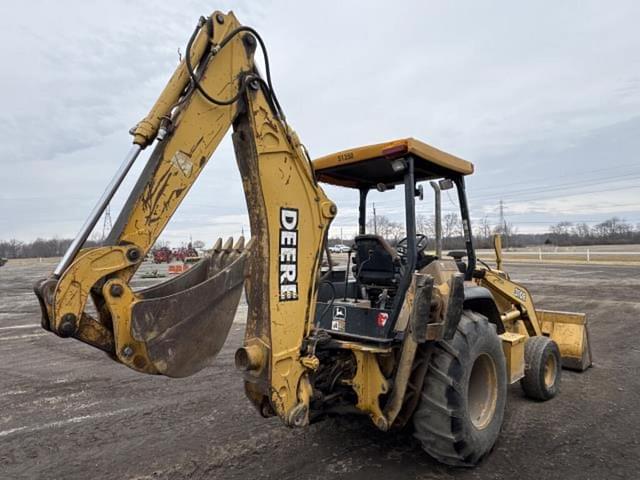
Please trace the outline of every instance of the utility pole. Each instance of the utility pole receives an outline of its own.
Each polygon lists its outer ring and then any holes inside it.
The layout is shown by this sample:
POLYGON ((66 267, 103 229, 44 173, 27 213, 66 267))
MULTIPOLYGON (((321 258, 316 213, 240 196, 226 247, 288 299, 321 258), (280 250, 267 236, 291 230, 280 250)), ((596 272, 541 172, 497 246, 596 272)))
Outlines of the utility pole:
POLYGON ((508 230, 506 221, 504 213, 504 203, 502 199, 501 199, 499 203, 500 228, 502 235, 504 238, 507 245, 508 247, 508 230))
POLYGON ((441 190, 438 182, 434 181, 430 181, 430 186, 434 189, 435 199, 435 233, 436 255, 438 258, 442 258, 442 235, 441 212, 441 190))
POLYGON ((376 212, 375 203, 373 203, 373 211, 374 229, 374 234, 378 235, 377 234, 377 219, 376 212))
POLYGON ((111 231, 112 227, 112 221, 110 213, 110 206, 111 205, 107 204, 104 215, 104 220, 103 225, 102 236, 101 241, 104 241, 110 231, 111 231))

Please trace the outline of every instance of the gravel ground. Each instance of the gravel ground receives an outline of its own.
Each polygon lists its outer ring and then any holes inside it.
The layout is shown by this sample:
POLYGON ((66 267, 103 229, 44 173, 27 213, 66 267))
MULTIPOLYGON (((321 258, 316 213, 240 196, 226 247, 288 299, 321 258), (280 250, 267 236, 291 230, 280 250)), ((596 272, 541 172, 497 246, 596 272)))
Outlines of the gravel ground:
POLYGON ((86 478, 301 479, 338 478, 367 479, 502 479, 636 479, 640 473, 640 362, 640 267, 529 265, 508 265, 513 278, 529 287, 539 308, 583 311, 588 313, 595 366, 584 374, 563 371, 562 393, 547 404, 525 400, 518 385, 511 385, 502 436, 492 454, 477 468, 462 470, 443 467, 424 454, 409 433, 385 434, 376 430, 366 419, 352 418, 325 421, 305 429, 290 430, 275 419, 263 420, 244 397, 242 383, 233 366, 233 353, 242 341, 243 325, 236 322, 216 365, 190 378, 178 380, 141 375, 108 360, 105 355, 76 341, 65 340, 40 330, 38 305, 31 289, 32 282, 54 268, 52 261, 10 261, 0 272, 0 478, 86 478))

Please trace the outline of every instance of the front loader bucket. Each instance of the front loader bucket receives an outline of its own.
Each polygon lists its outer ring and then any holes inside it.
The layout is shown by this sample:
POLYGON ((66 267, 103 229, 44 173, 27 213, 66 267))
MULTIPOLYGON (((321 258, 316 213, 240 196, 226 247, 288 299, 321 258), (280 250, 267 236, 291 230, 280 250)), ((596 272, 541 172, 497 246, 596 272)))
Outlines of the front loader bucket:
POLYGON ((137 292, 139 300, 132 308, 131 332, 134 338, 145 343, 149 358, 159 373, 172 377, 185 377, 193 374, 210 364, 221 349, 227 337, 232 324, 243 288, 245 263, 250 247, 244 248, 244 240, 242 237, 234 246, 230 238, 223 247, 220 238, 210 256, 205 257, 184 273, 162 284, 137 292))
POLYGON ((541 326, 542 332, 547 335, 558 344, 562 358, 562 366, 568 369, 580 371, 584 371, 592 365, 592 360, 586 315, 581 313, 577 313, 543 310, 536 310, 536 314, 541 326))

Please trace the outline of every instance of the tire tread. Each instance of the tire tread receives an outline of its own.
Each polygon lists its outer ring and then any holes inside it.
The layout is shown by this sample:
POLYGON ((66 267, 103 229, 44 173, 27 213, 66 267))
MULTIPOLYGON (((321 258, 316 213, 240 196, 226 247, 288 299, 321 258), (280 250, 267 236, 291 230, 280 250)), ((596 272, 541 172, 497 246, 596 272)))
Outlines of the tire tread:
POLYGON ((550 338, 543 336, 534 336, 527 339, 525 346, 525 375, 520 382, 523 391, 527 397, 535 400, 544 401, 551 399, 557 394, 561 371, 561 359, 557 345, 550 338), (545 352, 551 353, 557 355, 556 362, 558 370, 554 389, 548 390, 544 384, 539 370, 544 360, 545 352))
MULTIPOLYGON (((464 356, 482 335, 495 335, 496 341, 500 342, 495 332, 495 326, 491 325, 485 317, 473 311, 464 310, 453 339, 440 342, 435 346, 425 377, 421 400, 414 413, 413 420, 416 438, 420 441, 425 451, 438 461, 449 465, 466 467, 475 465, 487 452, 477 451, 467 440, 463 430, 466 400, 462 400, 464 389, 457 378, 465 361, 464 356)), ((506 394, 506 374, 504 390, 506 394)))

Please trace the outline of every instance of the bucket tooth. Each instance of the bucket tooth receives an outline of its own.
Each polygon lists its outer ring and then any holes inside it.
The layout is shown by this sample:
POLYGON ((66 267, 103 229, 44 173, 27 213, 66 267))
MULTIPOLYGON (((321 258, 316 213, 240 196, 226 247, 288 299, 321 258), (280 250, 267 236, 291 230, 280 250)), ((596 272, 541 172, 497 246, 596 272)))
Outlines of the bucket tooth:
POLYGON ((224 260, 227 264, 232 262, 240 255, 244 252, 244 237, 241 236, 231 248, 229 248, 228 252, 224 260))
POLYGON ((225 265, 228 264, 229 256, 232 250, 233 244, 233 238, 229 237, 222 247, 222 248, 216 251, 214 260, 214 264, 216 268, 221 269, 225 268, 225 265))

